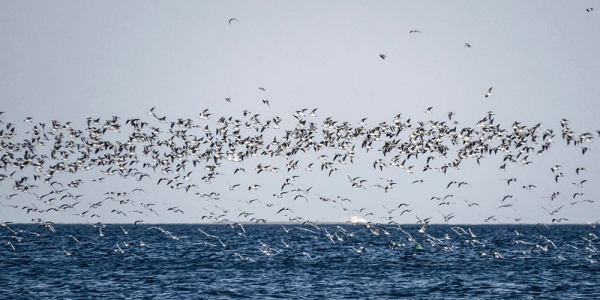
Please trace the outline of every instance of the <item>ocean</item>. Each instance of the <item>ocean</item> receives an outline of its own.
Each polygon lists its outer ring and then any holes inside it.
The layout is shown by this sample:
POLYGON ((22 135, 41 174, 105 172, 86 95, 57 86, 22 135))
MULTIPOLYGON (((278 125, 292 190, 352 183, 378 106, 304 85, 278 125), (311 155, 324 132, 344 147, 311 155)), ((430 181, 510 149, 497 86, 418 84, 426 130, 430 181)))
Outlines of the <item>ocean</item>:
POLYGON ((178 224, 144 225, 94 224, 50 224, 43 226, 32 224, 7 224, 0 229, 0 298, 5 299, 343 299, 505 299, 592 299, 600 297, 600 271, 597 249, 599 230, 591 225, 430 225, 424 228, 420 225, 283 224, 258 225, 250 224, 224 224, 206 225, 178 224))

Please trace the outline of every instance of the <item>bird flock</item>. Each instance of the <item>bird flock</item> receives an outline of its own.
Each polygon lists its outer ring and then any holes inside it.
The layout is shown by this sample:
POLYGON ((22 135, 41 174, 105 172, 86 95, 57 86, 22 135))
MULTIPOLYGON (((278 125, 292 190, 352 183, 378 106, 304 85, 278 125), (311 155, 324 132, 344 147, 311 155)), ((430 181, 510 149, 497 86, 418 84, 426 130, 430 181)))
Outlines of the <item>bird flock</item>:
MULTIPOLYGON (((483 223, 553 223, 570 222, 562 213, 570 207, 588 206, 590 210, 597 210, 594 196, 589 191, 586 165, 568 166, 552 162, 545 173, 557 189, 547 192, 536 209, 548 218, 541 220, 527 219, 532 207, 527 206, 539 185, 511 175, 483 183, 506 191, 495 200, 491 195, 472 195, 478 184, 460 178, 462 166, 488 168, 493 164, 499 174, 545 162, 542 157, 557 147, 571 151, 568 155, 586 156, 600 130, 577 132, 571 128, 569 119, 561 119, 549 127, 515 121, 507 126, 496 122, 495 113, 490 111, 474 124, 464 126, 458 121, 456 112, 435 113, 435 107, 427 107, 424 112, 426 119, 406 117, 399 113, 386 120, 371 120, 367 118, 351 121, 318 116, 318 108, 296 110, 288 118, 240 109, 233 99, 227 96, 222 104, 239 109, 227 116, 217 116, 208 108, 198 111, 196 119, 167 117, 154 107, 139 117, 87 118, 81 122, 24 118, 22 123, 4 122, 5 113, 0 111, 0 188, 4 195, 0 201, 0 225, 16 240, 22 239, 19 231, 12 229, 11 216, 25 216, 40 227, 55 233, 55 223, 67 222, 88 223, 97 228, 101 237, 108 220, 115 220, 126 235, 125 223, 131 226, 160 223, 163 216, 193 216, 194 222, 225 224, 235 227, 244 224, 265 224, 284 222, 319 230, 320 212, 328 210, 346 218, 324 220, 330 222, 345 222, 378 231, 383 227, 418 222, 422 234, 431 223, 450 223, 464 215, 476 215, 483 223), (399 196, 413 189, 433 192, 424 199, 399 196)), ((261 99, 263 108, 271 109, 270 99, 261 99)), ((482 99, 493 97, 490 86, 483 95, 482 99)), ((241 22, 236 18, 230 18, 229 25, 241 22)), ((385 54, 378 54, 383 61, 389 57, 385 54)), ((15 251, 14 241, 6 242, 15 251)), ((546 249, 547 243, 534 248, 546 249)), ((262 93, 268 90, 264 87, 257 87, 262 93)), ((422 33, 415 29, 410 34, 422 33)), ((466 49, 474 46, 464 43, 466 49)), ((460 228, 461 235, 468 232, 460 228)))
MULTIPOLYGON (((318 122, 317 109, 301 109, 291 114, 296 124, 288 129, 280 128, 283 118, 276 116, 263 120, 261 115, 244 110, 238 116, 214 117, 208 108, 198 112, 198 121, 182 118, 170 120, 157 114, 152 107, 147 117, 123 119, 117 115, 107 120, 89 117, 85 121, 85 128, 78 129, 70 122, 36 122, 31 118, 24 119, 25 129, 19 133, 16 123, 4 123, 0 135, 1 166, 0 183, 5 194, 2 203, 3 218, 7 218, 12 210, 31 215, 34 222, 44 225, 73 216, 90 223, 102 222, 110 215, 122 223, 160 222, 161 214, 189 214, 177 201, 158 199, 146 191, 151 186, 166 188, 177 197, 201 200, 200 211, 194 211, 198 222, 234 223, 238 222, 267 223, 271 220, 302 223, 318 222, 294 211, 303 205, 304 211, 319 210, 322 203, 349 216, 345 221, 352 223, 407 223, 432 219, 449 223, 456 215, 465 214, 485 203, 467 200, 472 184, 463 180, 447 180, 443 175, 458 174, 465 161, 474 161, 479 165, 494 156, 501 158, 498 173, 515 166, 523 168, 535 163, 559 141, 579 155, 586 155, 594 138, 591 132, 575 133, 566 119, 559 120, 560 130, 543 129, 540 123, 529 126, 516 122, 505 128, 496 123, 491 110, 472 127, 462 127, 451 111, 444 120, 414 121, 397 113, 392 120, 377 122, 369 127, 366 117, 354 124, 327 117, 318 122), (336 190, 350 190, 355 196, 365 191, 383 198, 399 186, 437 185, 449 192, 444 195, 431 195, 426 201, 432 210, 420 212, 421 218, 413 210, 414 200, 398 201, 389 207, 372 200, 367 208, 364 203, 343 194, 329 195, 331 191, 322 181, 347 178, 347 186, 335 186, 336 190), (129 189, 115 190, 109 187, 117 185, 115 178, 125 182, 129 189), (417 177, 428 173, 444 174, 433 181, 417 177), (97 193, 91 197, 79 191, 85 190, 97 193), (455 207, 453 211, 439 211, 444 207, 455 207)), ((566 177, 574 178, 568 193, 554 190, 540 209, 547 211, 549 218, 544 223, 569 221, 560 215, 565 206, 586 205, 595 208, 594 198, 586 193, 586 167, 554 164, 546 171, 556 184, 562 184, 566 177)), ((503 210, 510 209, 515 213, 521 204, 513 194, 519 189, 531 191, 538 187, 517 177, 501 178, 508 193, 498 200, 494 215, 481 217, 483 222, 506 222, 500 219, 503 210)), ((424 113, 431 115, 434 107, 428 107, 424 113)), ((512 218, 519 223, 525 216, 512 218)))
MULTIPOLYGON (((481 223, 532 223, 527 210, 537 186, 519 177, 504 176, 498 181, 471 182, 460 179, 461 168, 489 168, 493 163, 499 174, 512 174, 507 169, 525 170, 531 164, 543 164, 545 154, 561 147, 581 157, 588 155, 595 136, 590 132, 576 133, 566 119, 558 120, 557 129, 543 128, 541 124, 525 125, 517 121, 506 127, 496 124, 494 113, 490 111, 472 126, 462 126, 452 111, 433 121, 435 107, 427 107, 423 113, 431 120, 417 122, 398 114, 389 120, 373 122, 366 118, 353 122, 318 117, 318 109, 299 109, 287 119, 277 116, 268 117, 245 110, 231 116, 215 117, 209 108, 201 110, 195 120, 163 116, 153 107, 143 117, 123 119, 117 115, 105 120, 89 117, 83 121, 84 128, 77 128, 74 122, 53 120, 47 124, 28 117, 23 120, 23 128, 1 119, 0 142, 0 187, 4 194, 1 203, 0 237, 9 250, 18 251, 20 242, 45 234, 65 236, 77 244, 82 237, 56 229, 59 222, 87 223, 97 230, 98 238, 118 234, 125 237, 144 228, 158 232, 175 241, 182 237, 153 223, 191 215, 194 222, 230 226, 236 237, 249 238, 244 225, 285 223, 282 229, 287 234, 290 229, 335 243, 354 238, 347 228, 325 224, 332 221, 358 226, 367 234, 388 236, 392 233, 405 236, 406 240, 391 238, 387 244, 391 250, 411 244, 422 250, 418 241, 431 243, 438 250, 455 251, 448 234, 459 236, 474 247, 484 245, 468 227, 456 226, 443 237, 431 236, 426 230, 435 223, 455 224, 456 216, 478 215, 481 223), (472 195, 478 184, 500 186, 506 194, 496 199, 491 195, 472 195), (10 218, 19 215, 30 216, 38 231, 20 229, 10 218), (402 197, 410 189, 446 191, 423 198, 402 197), (312 217, 325 210, 338 212, 346 218, 324 220, 312 217), (416 238, 400 224, 419 224, 416 238)), ((550 223, 570 222, 562 213, 572 206, 596 211, 596 203, 587 191, 587 167, 552 164, 547 168, 547 180, 560 189, 541 196, 542 205, 535 208, 548 218, 534 222, 541 228, 550 223)), ((550 239, 535 235, 518 241, 531 253, 557 248, 550 239)), ((574 245, 588 262, 594 263, 596 233, 588 232, 585 243, 574 245)), ((148 244, 138 237, 138 241, 121 241, 107 251, 111 254, 125 254, 128 247, 147 248, 148 244)), ((209 247, 226 247, 232 240, 198 229, 209 247)), ((271 243, 259 246, 262 254, 269 256, 279 252, 271 243)), ((478 256, 502 259, 503 253, 480 249, 478 256)), ((255 262, 257 258, 235 252, 233 256, 243 261, 255 262)), ((309 247, 295 254, 313 260, 309 247)), ((361 254, 367 246, 356 242, 351 249, 361 254)), ((72 256, 76 250, 61 248, 63 255, 72 256)), ((281 243, 288 249, 290 239, 281 243)), ((225 99, 226 105, 233 105, 231 99, 225 99)))

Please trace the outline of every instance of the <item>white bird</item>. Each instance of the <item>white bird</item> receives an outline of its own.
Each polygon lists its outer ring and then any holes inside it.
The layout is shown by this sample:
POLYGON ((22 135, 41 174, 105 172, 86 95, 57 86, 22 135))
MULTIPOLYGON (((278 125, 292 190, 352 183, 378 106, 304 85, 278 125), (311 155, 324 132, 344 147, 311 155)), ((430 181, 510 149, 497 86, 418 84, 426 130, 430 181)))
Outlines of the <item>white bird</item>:
POLYGON ((491 92, 493 87, 490 87, 488 90, 488 91, 485 96, 486 98, 492 96, 492 93, 491 92))
POLYGON ((70 256, 76 252, 74 251, 70 251, 70 252, 66 250, 63 248, 61 249, 67 254, 65 255, 70 256))
POLYGON ((206 112, 208 112, 208 109, 206 109, 202 111, 199 116, 200 119, 208 120, 210 115, 212 114, 206 112))
POLYGON ((121 225, 120 227, 125 235, 129 234, 129 231, 126 231, 121 225))
POLYGON ((72 235, 69 235, 69 237, 70 237, 76 241, 77 242, 79 242, 79 240, 72 235))
POLYGON ((116 243, 117 249, 113 250, 116 252, 121 252, 119 253, 123 254, 126 252, 118 245, 120 244, 116 243))

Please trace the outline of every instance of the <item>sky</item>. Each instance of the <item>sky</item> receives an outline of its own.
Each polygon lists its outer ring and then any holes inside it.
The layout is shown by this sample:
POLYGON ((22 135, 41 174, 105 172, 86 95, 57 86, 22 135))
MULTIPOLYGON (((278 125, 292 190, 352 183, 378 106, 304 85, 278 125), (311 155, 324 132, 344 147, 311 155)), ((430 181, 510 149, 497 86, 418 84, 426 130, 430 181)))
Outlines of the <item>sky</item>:
MULTIPOLYGON (((162 129, 165 138, 170 127, 156 122, 149 110, 171 122, 182 117, 201 127, 188 130, 199 137, 209 125, 214 134, 218 117, 249 120, 241 114, 246 109, 263 121, 281 117, 280 129, 270 128, 264 132, 265 145, 298 126, 294 113, 307 108, 304 119, 321 127, 326 118, 358 127, 361 119, 371 128, 400 114, 403 122, 446 121, 449 127, 476 128, 477 122, 493 112, 494 123, 511 132, 514 121, 529 128, 541 122, 539 136, 546 129, 555 130, 554 146, 542 156, 529 154, 530 165, 509 164, 504 172, 499 170, 505 154, 487 155, 478 162, 465 158, 458 168, 446 172, 422 171, 427 155, 407 161, 414 166, 412 174, 399 167, 373 168, 373 161, 392 158, 374 149, 367 152, 356 139, 355 162, 337 166, 337 172, 320 171, 320 155, 334 156, 336 149, 301 153, 292 158, 299 161, 299 169, 287 172, 287 158, 261 155, 236 163, 225 161, 218 167, 220 174, 209 183, 201 179, 209 162, 188 166, 183 175, 192 172, 185 184, 196 184, 188 192, 158 183, 163 174, 140 165, 151 158, 142 156, 140 145, 138 169, 150 176, 140 180, 103 175, 108 166, 93 166, 90 171, 58 174, 53 178, 65 184, 81 178, 80 186, 39 200, 32 192, 14 191, 14 181, 26 176, 39 196, 49 193, 53 187, 33 179, 34 171, 8 165, 1 173, 13 177, 0 181, 0 222, 30 222, 37 219, 59 223, 86 222, 125 223, 142 220, 146 223, 185 223, 216 222, 216 216, 231 222, 265 218, 268 222, 287 221, 296 217, 316 222, 343 222, 351 216, 373 222, 413 223, 429 217, 431 223, 553 223, 582 223, 598 221, 600 167, 595 139, 578 146, 567 146, 561 136, 561 119, 568 119, 568 126, 577 136, 588 131, 598 138, 597 97, 600 92, 600 38, 600 11, 588 11, 594 1, 296 1, 179 1, 159 2, 137 1, 5 1, 0 12, 0 94, 1 128, 8 131, 7 123, 13 123, 17 136, 10 141, 14 143, 30 137, 34 126, 45 123, 47 132, 53 120, 85 131, 87 117, 109 120, 118 115, 123 130, 103 137, 112 142, 125 142, 132 130, 124 121, 136 117, 162 129), (29 212, 22 207, 45 209, 81 202, 65 211, 29 212), (288 192, 279 198, 272 195, 295 188, 310 189, 305 199, 293 199, 298 192, 288 192), (279 172, 255 172, 258 164, 280 168, 279 172), (128 192, 126 196, 106 200, 110 192, 128 192), (365 180, 364 188, 351 185, 350 178, 365 180), (396 183, 386 192, 375 185, 385 185, 389 179, 396 183), (291 176, 299 176, 288 187, 279 188, 291 176), (207 121, 198 117, 206 108, 211 115, 207 121), (81 197, 58 199, 69 192, 81 197), (100 208, 90 209, 91 204, 104 201, 100 208), (470 183, 461 185, 446 186, 452 181, 470 183), (537 186, 530 191, 521 187, 530 184, 537 186), (506 184, 508 178, 518 178, 516 183, 506 184), (303 169, 314 162, 312 173, 303 169), (256 191, 247 188, 254 184, 261 185, 256 191), (219 193, 212 199, 201 194, 219 193), (247 172, 232 173, 240 166, 247 172), (102 183, 91 180, 108 176, 102 183), (50 205, 42 201, 57 197, 50 205), (317 117, 307 116, 315 108, 317 117), (591 149, 582 155, 582 146, 591 149), (145 208, 155 207, 156 215, 145 208), (492 96, 484 97, 492 86, 492 96), (456 113, 449 121, 448 112, 456 113), (587 170, 576 173, 578 166, 587 170)), ((438 167, 457 158, 453 147, 446 158, 436 156, 431 166, 438 167)), ((48 154, 50 142, 37 148, 38 154, 48 154)), ((44 170, 57 161, 47 160, 44 170)), ((9 152, 5 146, 0 152, 4 156, 9 152)))

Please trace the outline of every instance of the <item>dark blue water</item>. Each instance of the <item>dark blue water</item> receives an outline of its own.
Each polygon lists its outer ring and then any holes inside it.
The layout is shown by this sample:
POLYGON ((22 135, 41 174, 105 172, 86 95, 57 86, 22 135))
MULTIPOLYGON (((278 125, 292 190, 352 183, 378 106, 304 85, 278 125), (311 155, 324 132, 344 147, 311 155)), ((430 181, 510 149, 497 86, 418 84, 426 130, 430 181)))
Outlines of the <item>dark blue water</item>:
POLYGON ((365 227, 361 225, 284 225, 286 230, 280 225, 217 225, 108 225, 101 227, 86 225, 54 225, 53 229, 32 225, 11 224, 0 228, 0 298, 9 299, 27 298, 82 299, 88 298, 121 299, 180 299, 185 298, 214 299, 249 298, 264 299, 335 298, 388 299, 409 298, 448 299, 452 298, 495 299, 514 297, 521 299, 553 298, 557 299, 578 298, 592 299, 600 297, 600 268, 597 262, 598 229, 585 225, 536 226, 530 225, 467 225, 463 226, 431 225, 421 234, 419 225, 365 227))

